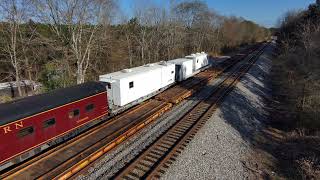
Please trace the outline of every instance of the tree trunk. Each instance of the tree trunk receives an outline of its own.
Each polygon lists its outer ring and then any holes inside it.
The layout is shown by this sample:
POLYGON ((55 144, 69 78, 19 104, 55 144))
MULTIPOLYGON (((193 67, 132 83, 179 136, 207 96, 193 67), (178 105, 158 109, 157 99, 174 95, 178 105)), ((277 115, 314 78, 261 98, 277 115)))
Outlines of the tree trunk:
POLYGON ((131 45, 130 40, 128 35, 126 33, 126 38, 128 47, 128 51, 129 61, 130 69, 132 66, 132 56, 131 45))
POLYGON ((23 96, 20 83, 19 70, 17 67, 15 70, 15 76, 17 88, 18 89, 18 93, 20 97, 23 96))
POLYGON ((141 48, 141 56, 142 62, 144 65, 144 45, 142 45, 141 48))
POLYGON ((85 77, 82 64, 80 63, 79 62, 77 69, 77 84, 81 84, 84 83, 85 79, 85 77))
POLYGON ((13 22, 12 28, 11 31, 11 46, 9 51, 11 51, 10 53, 11 58, 11 62, 15 70, 15 75, 16 83, 18 91, 19 96, 22 96, 22 92, 20 84, 20 75, 19 68, 20 68, 17 57, 17 32, 18 26, 16 22, 13 22))
POLYGON ((32 66, 31 68, 29 62, 28 58, 25 58, 25 64, 26 68, 25 72, 26 72, 25 76, 28 77, 29 80, 32 81, 32 75, 31 70, 32 72, 32 66))

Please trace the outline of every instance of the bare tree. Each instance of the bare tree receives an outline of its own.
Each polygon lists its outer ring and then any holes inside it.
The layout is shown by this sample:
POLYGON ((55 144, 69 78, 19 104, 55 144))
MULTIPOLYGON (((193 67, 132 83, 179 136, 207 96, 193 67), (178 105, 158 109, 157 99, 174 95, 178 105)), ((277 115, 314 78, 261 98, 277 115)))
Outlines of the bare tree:
POLYGON ((129 21, 125 20, 122 22, 126 22, 126 25, 123 25, 121 30, 124 34, 127 46, 127 49, 129 61, 129 67, 131 68, 133 65, 133 50, 132 43, 134 35, 134 31, 135 27, 137 24, 136 19, 132 19, 129 21))
POLYGON ((145 52, 148 48, 147 38, 148 22, 144 21, 145 20, 143 14, 144 11, 140 9, 137 9, 135 12, 135 16, 136 16, 139 22, 139 33, 134 36, 136 40, 139 44, 140 51, 141 55, 141 58, 142 64, 145 64, 145 52))
POLYGON ((155 37, 161 37, 155 32, 159 32, 159 28, 162 21, 162 17, 163 9, 159 7, 158 7, 154 4, 144 0, 137 0, 135 1, 136 5, 134 11, 135 16, 139 24, 138 32, 134 36, 139 45, 140 52, 142 63, 144 64, 147 62, 152 62, 152 52, 156 49, 151 49, 153 44, 154 40, 157 39, 157 41, 161 41, 161 39, 155 37))
POLYGON ((240 18, 227 18, 220 16, 212 10, 202 0, 190 0, 186 1, 170 0, 170 7, 164 6, 157 1, 135 0, 133 9, 134 15, 131 20, 115 19, 113 14, 117 4, 115 0, 2 0, 0 4, 4 7, 12 7, 2 11, 11 13, 4 13, 0 27, 3 31, 5 36, 0 36, 1 61, 6 61, 0 73, 2 80, 10 72, 17 75, 10 75, 16 79, 26 78, 42 81, 49 90, 68 86, 76 82, 81 83, 88 79, 96 79, 98 74, 112 72, 120 69, 157 61, 172 59, 196 52, 204 51, 217 54, 222 47, 238 45, 247 39, 256 40, 262 33, 255 24, 251 34, 247 33, 250 29, 240 18), (27 12, 22 3, 31 5, 27 12), (13 2, 18 2, 18 5, 7 6, 13 2), (32 11, 32 15, 22 15, 32 11))
POLYGON ((34 0, 34 3, 39 11, 43 21, 49 24, 52 30, 56 35, 62 44, 62 46, 68 45, 64 51, 64 58, 68 60, 68 64, 72 64, 75 59, 77 84, 83 83, 85 80, 86 73, 90 65, 92 51, 94 48, 96 40, 98 37, 98 28, 101 28, 104 23, 108 22, 111 14, 111 11, 114 6, 114 0, 41 0, 34 0), (70 52, 73 56, 69 57, 70 52))
POLYGON ((216 13, 208 8, 207 4, 202 1, 196 0, 191 0, 193 1, 188 1, 177 4, 173 9, 174 14, 176 20, 182 24, 186 29, 187 35, 185 44, 189 44, 190 48, 189 52, 202 51, 205 49, 215 49, 216 44, 219 41, 213 41, 213 39, 217 39, 220 32, 219 29, 221 25, 221 17, 216 13))
POLYGON ((309 58, 313 52, 313 47, 312 49, 314 42, 314 34, 320 32, 320 27, 317 25, 316 25, 309 21, 307 21, 302 23, 301 22, 299 30, 296 33, 297 37, 299 37, 301 42, 302 42, 304 48, 308 57, 306 58, 309 58))
POLYGON ((23 29, 22 24, 26 21, 27 17, 27 13, 26 13, 28 5, 27 5, 26 1, 18 0, 4 0, 0 2, 0 10, 2 11, 4 20, 5 22, 3 26, 3 30, 2 34, 6 36, 5 37, 7 41, 3 47, 2 45, 2 50, 7 58, 10 62, 14 70, 14 75, 18 90, 19 96, 23 95, 20 84, 22 67, 23 65, 23 53, 27 46, 23 43, 26 39, 23 33, 23 29))

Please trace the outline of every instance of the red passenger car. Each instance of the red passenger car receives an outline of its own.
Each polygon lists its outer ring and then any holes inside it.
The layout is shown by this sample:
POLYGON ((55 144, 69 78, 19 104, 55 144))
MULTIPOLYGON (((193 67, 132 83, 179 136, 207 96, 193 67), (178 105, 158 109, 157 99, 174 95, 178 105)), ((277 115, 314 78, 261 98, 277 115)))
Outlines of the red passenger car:
POLYGON ((107 97, 106 89, 104 85, 98 82, 91 82, 68 88, 62 89, 45 94, 29 97, 12 102, 3 104, 0 104, 0 170, 19 162, 29 157, 47 147, 49 143, 77 129, 94 120, 100 119, 108 114, 107 97))

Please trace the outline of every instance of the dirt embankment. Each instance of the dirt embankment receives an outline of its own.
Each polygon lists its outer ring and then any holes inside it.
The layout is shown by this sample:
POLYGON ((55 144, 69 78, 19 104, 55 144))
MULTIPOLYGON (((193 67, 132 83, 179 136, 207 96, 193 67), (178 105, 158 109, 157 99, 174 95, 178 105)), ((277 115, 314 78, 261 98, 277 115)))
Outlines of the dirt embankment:
MULTIPOLYGON (((254 134, 253 146, 251 154, 247 156, 247 160, 245 165, 251 173, 251 179, 261 178, 264 179, 320 179, 320 136, 315 132, 309 132, 296 126, 295 118, 296 114, 292 113, 287 107, 284 99, 283 98, 283 94, 279 93, 276 81, 277 77, 272 76, 275 73, 271 73, 271 96, 267 100, 267 107, 269 116, 268 120, 265 124, 265 128, 261 131, 254 134)), ((276 54, 274 54, 273 58, 275 61, 276 54)))
POLYGON ((204 126, 195 136, 181 154, 162 178, 165 179, 250 179, 255 179, 255 168, 250 166, 257 161, 249 161, 247 157, 252 157, 255 141, 254 135, 266 128, 265 124, 268 120, 268 113, 266 107, 266 99, 270 99, 271 93, 269 86, 270 82, 270 72, 272 63, 271 58, 272 51, 274 47, 269 46, 253 67, 249 71, 240 81, 235 88, 225 99, 210 119, 204 126))

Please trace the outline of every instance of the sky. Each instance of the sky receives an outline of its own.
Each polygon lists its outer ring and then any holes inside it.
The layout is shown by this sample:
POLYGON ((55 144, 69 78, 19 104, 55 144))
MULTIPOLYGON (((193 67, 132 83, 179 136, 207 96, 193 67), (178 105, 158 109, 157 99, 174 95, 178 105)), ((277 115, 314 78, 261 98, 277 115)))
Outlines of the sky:
MULTIPOLYGON (((245 18, 245 19, 253 21, 261 25, 268 27, 272 27, 276 25, 280 17, 286 12, 290 10, 295 10, 304 9, 308 7, 308 5, 315 2, 315 0, 202 0, 207 3, 209 7, 219 13, 219 14, 228 16, 232 15, 245 18)), ((128 16, 132 16, 132 10, 134 6, 134 0, 119 0, 120 4, 120 9, 128 16)), ((137 0, 143 2, 142 4, 150 3, 154 4, 158 6, 163 6, 168 7, 169 3, 169 0, 137 0)))

